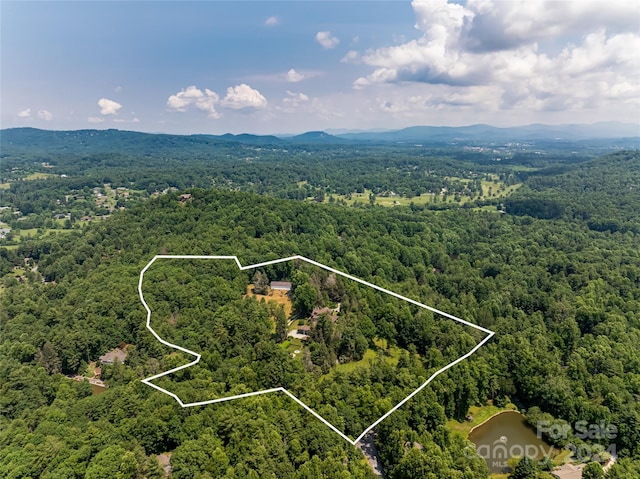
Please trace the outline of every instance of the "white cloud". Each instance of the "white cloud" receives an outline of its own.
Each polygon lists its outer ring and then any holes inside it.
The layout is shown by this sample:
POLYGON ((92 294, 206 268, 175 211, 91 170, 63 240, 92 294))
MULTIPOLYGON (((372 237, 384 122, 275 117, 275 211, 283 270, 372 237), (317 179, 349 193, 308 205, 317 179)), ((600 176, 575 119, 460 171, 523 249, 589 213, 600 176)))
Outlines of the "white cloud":
POLYGON ((287 72, 286 77, 288 82, 292 82, 293 83, 302 81, 305 78, 303 74, 299 73, 294 69, 291 69, 287 72))
POLYGON ((141 121, 136 117, 135 116, 132 120, 131 119, 132 123, 138 123, 141 121))
POLYGON ((101 98, 98 102, 100 109, 100 115, 113 115, 117 114, 122 107, 123 106, 119 103, 105 98, 101 98))
POLYGON ((114 91, 117 93, 121 93, 123 91, 123 87, 121 86, 117 86, 114 91))
POLYGON ((316 34, 315 40, 324 48, 327 49, 332 49, 336 47, 339 43, 339 39, 335 36, 331 36, 331 31, 321 31, 316 34))
POLYGON ((18 113, 18 117, 23 118, 29 118, 31 115, 31 109, 29 108, 26 109, 18 113))
POLYGON ((625 0, 612 0, 604 4, 599 0, 584 0, 562 1, 547 0, 534 2, 513 2, 478 0, 471 0, 466 4, 473 14, 472 20, 465 25, 464 40, 472 50, 491 51, 512 48, 535 41, 572 33, 581 34, 586 31, 594 30, 606 25, 608 31, 613 34, 631 30, 638 31, 638 6, 633 2, 625 0))
POLYGON ((227 94, 221 102, 221 105, 227 108, 236 110, 247 109, 261 109, 267 107, 267 100, 259 91, 252 88, 246 84, 241 84, 234 87, 227 88, 227 94))
POLYGON ((348 52, 344 56, 340 61, 342 63, 357 63, 360 59, 360 53, 354 50, 352 50, 348 52))
POLYGON ((48 121, 52 120, 53 116, 52 113, 46 110, 39 110, 37 114, 39 118, 43 120, 48 121))
POLYGON ((268 26, 274 26, 280 23, 280 21, 279 17, 275 16, 271 16, 267 18, 264 23, 268 26))
POLYGON ((100 123, 104 121, 104 118, 100 117, 88 117, 88 119, 87 119, 89 123, 100 123))
POLYGON ((205 88, 204 92, 195 86, 190 86, 171 96, 167 99, 167 106, 170 111, 184 112, 188 110, 191 105, 198 110, 207 113, 208 117, 213 118, 219 118, 220 114, 216 111, 215 106, 219 101, 219 96, 213 91, 205 88))
POLYGON ((297 107, 304 103, 309 102, 309 97, 305 94, 300 92, 296 93, 286 90, 287 97, 283 98, 282 102, 293 107, 297 107))
POLYGON ((304 111, 314 115, 318 112, 313 107, 313 103, 316 99, 311 100, 308 95, 301 92, 293 92, 286 89, 286 96, 281 101, 280 105, 276 106, 275 110, 287 114, 300 112, 302 107, 304 111))
MULTIPOLYGON (((606 4, 596 1, 511 2, 487 0, 469 0, 464 6, 444 0, 414 0, 412 4, 416 15, 416 27, 421 33, 421 38, 367 52, 362 58, 363 63, 374 68, 371 73, 354 81, 354 88, 361 89, 372 85, 390 83, 424 83, 447 86, 449 96, 462 95, 471 88, 491 85, 495 107, 555 111, 559 110, 597 108, 613 96, 628 105, 640 97, 640 84, 637 80, 637 73, 640 69, 640 34, 637 28, 637 6, 633 2, 615 1, 606 4)), ((348 53, 342 60, 348 62, 351 58, 348 53)))

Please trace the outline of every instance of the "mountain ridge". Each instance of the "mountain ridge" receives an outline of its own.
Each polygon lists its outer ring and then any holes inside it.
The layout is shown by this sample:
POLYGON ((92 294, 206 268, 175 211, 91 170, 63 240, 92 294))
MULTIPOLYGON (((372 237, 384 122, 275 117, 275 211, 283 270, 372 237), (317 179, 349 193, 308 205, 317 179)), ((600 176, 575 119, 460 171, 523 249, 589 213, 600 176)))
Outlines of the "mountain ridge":
POLYGON ((228 133, 221 135, 203 134, 181 135, 161 133, 149 133, 114 129, 94 130, 90 129, 76 130, 46 130, 29 127, 12 128, 0 130, 0 139, 3 149, 19 148, 29 146, 44 147, 48 150, 64 150, 71 148, 93 150, 97 147, 107 149, 115 140, 146 148, 165 148, 228 145, 237 144, 269 146, 339 144, 436 144, 483 143, 537 141, 578 142, 593 140, 608 140, 623 139, 632 147, 640 145, 640 125, 616 122, 601 122, 592 124, 571 124, 557 125, 535 124, 512 127, 497 127, 486 124, 477 124, 459 127, 443 126, 413 126, 397 130, 380 131, 380 129, 332 134, 326 131, 311 131, 292 136, 258 135, 248 133, 234 134, 228 133))

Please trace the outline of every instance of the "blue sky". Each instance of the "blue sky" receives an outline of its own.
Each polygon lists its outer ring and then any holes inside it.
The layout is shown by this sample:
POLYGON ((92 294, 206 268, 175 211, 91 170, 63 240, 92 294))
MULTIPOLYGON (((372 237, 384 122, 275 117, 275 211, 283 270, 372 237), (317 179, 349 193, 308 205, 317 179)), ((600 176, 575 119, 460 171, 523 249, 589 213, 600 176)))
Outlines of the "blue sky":
POLYGON ((481 0, 453 3, 445 0, 405 1, 113 2, 1 2, 1 128, 25 126, 53 129, 110 128, 173 133, 294 133, 331 128, 359 129, 398 128, 414 125, 461 125, 484 123, 504 126, 534 123, 587 123, 610 120, 640 122, 640 4, 629 1, 526 2, 481 0))

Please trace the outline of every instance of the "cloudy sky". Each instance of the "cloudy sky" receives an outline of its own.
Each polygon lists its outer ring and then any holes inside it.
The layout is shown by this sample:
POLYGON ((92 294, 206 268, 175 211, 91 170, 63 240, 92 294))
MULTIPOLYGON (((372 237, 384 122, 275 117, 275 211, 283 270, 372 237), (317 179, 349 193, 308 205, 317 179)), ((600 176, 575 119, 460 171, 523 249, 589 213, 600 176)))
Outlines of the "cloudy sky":
POLYGON ((524 1, 471 0, 456 3, 443 0, 404 1, 343 1, 57 2, 1 2, 1 88, 0 107, 2 128, 25 126, 54 129, 113 128, 166 133, 293 133, 331 128, 359 129, 398 128, 414 125, 464 125, 483 123, 504 126, 534 123, 588 123, 613 120, 639 123, 640 115, 640 2, 632 0, 524 1))

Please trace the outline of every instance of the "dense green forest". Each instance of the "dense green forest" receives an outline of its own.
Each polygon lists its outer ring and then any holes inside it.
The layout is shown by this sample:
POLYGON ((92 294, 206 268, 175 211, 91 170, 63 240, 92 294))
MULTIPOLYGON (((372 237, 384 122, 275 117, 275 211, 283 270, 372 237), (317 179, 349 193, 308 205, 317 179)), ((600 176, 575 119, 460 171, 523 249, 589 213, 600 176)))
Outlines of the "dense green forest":
MULTIPOLYGON (((172 157, 162 169, 152 158, 113 154, 100 163, 66 165, 68 178, 9 182, 2 204, 44 220, 54 218, 69 191, 86 189, 85 196, 106 183, 148 192, 123 201, 107 221, 68 224, 66 233, 26 240, 0 251, 0 270, 4 276, 0 312, 0 471, 1 477, 94 478, 165 477, 155 456, 171 452, 171 478, 375 478, 364 456, 282 393, 184 410, 172 398, 141 383, 141 379, 191 360, 158 342, 145 327, 146 313, 136 293, 140 270, 157 254, 237 255, 243 265, 299 254, 495 331, 495 337, 469 359, 448 370, 376 428, 375 445, 388 478, 484 478, 489 474, 484 460, 469 452, 467 438, 445 425, 448 419, 464 420, 471 405, 517 403, 533 425, 539 416, 561 423, 616 424, 615 449, 619 458, 607 473, 607 478, 640 478, 640 197, 640 153, 623 152, 600 158, 546 160, 535 169, 497 164, 491 159, 457 158, 466 151, 413 151, 387 147, 358 148, 297 146, 266 161, 223 159, 226 149, 241 148, 235 144, 214 147, 220 158, 188 178, 176 177, 180 160, 172 157), (479 182, 486 174, 525 184, 506 199, 478 198, 463 207, 423 204, 384 208, 371 203, 356 207, 305 200, 321 191, 330 196, 362 190, 419 192, 453 185, 451 177, 479 182), (72 381, 64 375, 86 374, 89 362, 125 343, 129 352, 124 364, 103 365, 102 376, 109 388, 95 396, 87 382, 72 381), (153 192, 173 186, 180 189, 149 198, 153 192), (277 169, 279 155, 287 157, 277 169), (288 193, 302 189, 300 197, 288 193)), ((269 305, 244 295, 254 273, 191 262, 166 262, 151 269, 147 287, 164 335, 204 353, 201 362, 160 381, 183 398, 197 400, 225 392, 240 393, 275 384, 285 386, 331 422, 354 437, 436 369, 471 349, 481 339, 469 329, 364 291, 346 291, 332 299, 355 305, 339 322, 315 325, 305 354, 293 358, 282 346, 272 319, 280 314, 269 305), (361 366, 348 369, 333 368, 338 357, 361 366)), ((269 277, 314 285, 314 270, 296 279, 293 270, 266 269, 269 277)), ((6 162, 26 172, 32 163, 62 160, 27 151, 28 161, 14 156, 6 162)), ((542 464, 520 462, 513 477, 547 477, 542 464)), ((320 288, 305 307, 321 305, 324 291, 320 288)))

